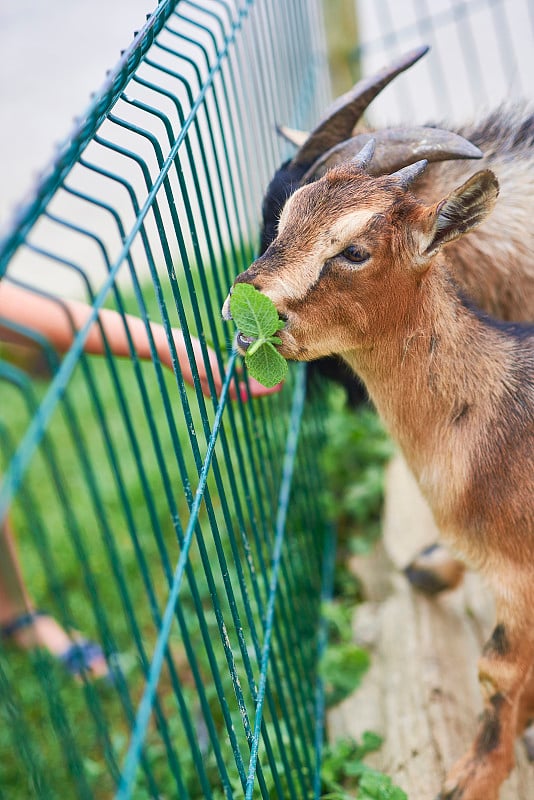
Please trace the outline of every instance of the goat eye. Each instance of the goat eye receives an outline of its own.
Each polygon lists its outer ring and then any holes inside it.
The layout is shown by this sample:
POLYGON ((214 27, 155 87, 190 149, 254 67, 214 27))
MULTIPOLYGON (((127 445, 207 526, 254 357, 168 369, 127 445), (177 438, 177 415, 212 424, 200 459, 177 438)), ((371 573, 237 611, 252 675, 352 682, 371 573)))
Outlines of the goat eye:
POLYGON ((341 254, 344 258, 353 263, 360 264, 364 262, 369 259, 370 255, 364 248, 355 245, 351 245, 345 248, 341 254))

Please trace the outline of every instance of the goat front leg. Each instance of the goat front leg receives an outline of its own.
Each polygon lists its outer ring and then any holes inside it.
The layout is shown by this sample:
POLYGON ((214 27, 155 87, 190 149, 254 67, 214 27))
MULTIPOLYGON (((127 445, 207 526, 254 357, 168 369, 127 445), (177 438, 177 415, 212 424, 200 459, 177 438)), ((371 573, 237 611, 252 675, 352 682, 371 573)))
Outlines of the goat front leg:
POLYGON ((476 737, 469 751, 457 762, 448 775, 442 791, 436 800, 498 800, 500 787, 514 765, 514 745, 518 726, 522 717, 522 701, 530 679, 534 657, 534 627, 527 601, 529 592, 521 593, 516 585, 514 592, 497 598, 497 615, 498 623, 485 647, 479 663, 479 679, 484 700, 484 708, 476 737))

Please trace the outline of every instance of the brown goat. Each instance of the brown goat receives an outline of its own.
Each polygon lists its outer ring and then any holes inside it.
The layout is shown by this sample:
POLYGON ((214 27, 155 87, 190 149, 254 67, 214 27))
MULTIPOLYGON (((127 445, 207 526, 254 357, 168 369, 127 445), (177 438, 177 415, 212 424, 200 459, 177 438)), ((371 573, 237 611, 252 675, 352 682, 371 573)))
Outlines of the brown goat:
POLYGON ((451 243, 448 249, 458 282, 471 298, 485 311, 505 320, 534 322, 534 195, 534 107, 523 101, 503 105, 457 128, 454 133, 435 126, 387 128, 371 132, 361 127, 361 119, 367 108, 386 86, 426 55, 429 48, 424 46, 406 53, 376 74, 362 79, 348 92, 333 103, 323 118, 310 134, 280 129, 298 148, 294 156, 277 171, 264 197, 261 248, 262 253, 276 234, 278 219, 286 199, 298 186, 315 180, 334 166, 350 161, 372 136, 377 142, 375 156, 368 170, 375 175, 386 174, 421 159, 433 162, 415 184, 418 196, 428 202, 435 202, 473 173, 469 159, 480 158, 478 167, 492 169, 499 181, 502 197, 494 213, 473 235, 451 243))
MULTIPOLYGON (((393 80, 427 53, 427 46, 405 54, 375 75, 363 79, 330 107, 324 118, 310 134, 281 129, 299 147, 293 158, 277 172, 264 198, 261 252, 265 250, 276 234, 279 214, 284 201, 300 183, 315 180, 333 166, 350 160, 370 136, 378 137, 377 151, 371 165, 372 174, 379 175, 423 158, 435 161, 481 157, 480 166, 490 168, 497 176, 501 189, 501 200, 485 224, 467 236, 451 242, 447 249, 456 279, 463 290, 483 310, 503 320, 534 321, 534 206, 534 110, 524 102, 502 106, 455 130, 462 139, 455 139, 436 128, 432 136, 427 135, 433 128, 395 128, 369 132, 356 127, 369 103, 393 80), (478 152, 461 144, 465 139, 479 148, 478 152)), ((420 553, 405 571, 413 585, 429 594, 454 587, 461 579, 464 567, 449 555, 444 547, 434 545, 420 553)), ((454 186, 466 180, 473 167, 463 159, 449 163, 432 163, 416 183, 417 195, 428 202, 437 201, 454 186)), ((335 358, 321 358, 310 367, 340 383, 346 388, 349 405, 357 405, 363 398, 361 386, 335 358)))
MULTIPOLYGON (((443 537, 486 577, 496 597, 497 624, 480 660, 479 673, 485 708, 473 746, 448 774, 440 800, 497 800, 501 783, 512 769, 514 740, 534 711, 534 473, 534 328, 489 319, 466 301, 455 282, 456 267, 441 248, 477 227, 495 206, 499 185, 491 170, 480 171, 440 201, 424 205, 407 189, 427 164, 423 161, 388 176, 373 177, 366 173, 372 147, 368 147, 354 162, 335 167, 314 183, 302 187, 287 201, 280 219, 277 236, 266 252, 235 280, 251 283, 272 299, 285 323, 279 352, 289 359, 306 360, 338 353, 363 380, 375 406, 398 444, 430 505, 443 537)), ((248 340, 237 337, 243 349, 248 340)))

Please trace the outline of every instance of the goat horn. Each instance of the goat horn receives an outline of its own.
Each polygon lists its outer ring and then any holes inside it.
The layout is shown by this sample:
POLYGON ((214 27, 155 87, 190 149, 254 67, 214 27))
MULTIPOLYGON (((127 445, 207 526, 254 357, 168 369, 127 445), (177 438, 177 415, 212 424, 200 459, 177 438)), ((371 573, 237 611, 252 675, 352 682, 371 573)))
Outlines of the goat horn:
POLYGON ((328 111, 325 117, 311 133, 292 160, 292 164, 296 165, 307 166, 314 162, 320 155, 338 143, 349 138, 356 124, 368 106, 375 98, 396 76, 410 67, 428 52, 428 46, 422 46, 404 55, 392 64, 371 77, 362 79, 350 90, 335 101, 328 111))
POLYGON ((360 152, 362 146, 372 138, 376 140, 376 152, 368 172, 373 175, 388 174, 406 165, 423 158, 431 162, 455 159, 480 158, 483 154, 480 149, 464 138, 452 132, 440 129, 420 126, 411 128, 392 128, 370 133, 361 133, 333 147, 314 162, 302 179, 302 183, 318 179, 329 169, 341 163, 352 161, 355 155, 360 152))
POLYGON ((367 142, 351 160, 351 164, 363 170, 367 170, 375 153, 376 145, 376 138, 370 138, 367 142))
POLYGON ((310 134, 306 131, 295 129, 282 125, 277 125, 276 128, 277 133, 293 145, 300 147, 306 142, 310 134))
POLYGON ((421 175, 426 168, 429 162, 425 158, 401 169, 395 172, 390 175, 401 188, 406 189, 421 175))

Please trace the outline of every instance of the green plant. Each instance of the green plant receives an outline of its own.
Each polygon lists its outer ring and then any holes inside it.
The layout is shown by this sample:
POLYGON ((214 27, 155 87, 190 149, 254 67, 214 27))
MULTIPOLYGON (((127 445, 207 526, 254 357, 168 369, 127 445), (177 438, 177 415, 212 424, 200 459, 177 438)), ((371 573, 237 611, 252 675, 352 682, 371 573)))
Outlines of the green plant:
POLYGON ((352 642, 351 629, 351 619, 355 609, 350 605, 338 601, 323 604, 322 615, 328 624, 329 634, 329 641, 320 663, 320 671, 324 684, 326 705, 331 706, 337 704, 357 688, 370 663, 370 658, 368 652, 352 642))
POLYGON ((327 479, 327 502, 330 508, 330 515, 336 519, 341 542, 345 541, 351 552, 366 553, 379 534, 383 495, 383 483, 384 465, 393 453, 393 445, 372 407, 365 406, 355 410, 345 407, 343 392, 333 391, 330 398, 331 407, 327 422, 327 444, 322 455, 322 463, 327 479))
POLYGON ((274 346, 281 343, 281 339, 275 333, 284 327, 284 322, 279 319, 276 308, 270 299, 250 284, 239 283, 233 289, 230 301, 230 310, 234 321, 243 337, 250 341, 245 356, 245 363, 252 376, 265 386, 271 387, 281 382, 286 376, 288 369, 287 362, 274 346))
POLYGON ((363 734, 361 744, 350 738, 339 739, 332 744, 326 746, 323 759, 321 774, 323 792, 321 800, 407 800, 407 796, 403 790, 393 784, 390 778, 366 765, 363 760, 366 755, 379 749, 382 744, 382 739, 378 734, 367 731, 363 734))
MULTIPOLYGON (((355 410, 346 408, 342 391, 332 390, 329 397, 330 411, 327 421, 327 444, 323 453, 322 464, 327 477, 326 501, 332 517, 336 519, 340 540, 336 569, 334 600, 324 605, 323 612, 329 627, 329 643, 321 664, 327 703, 337 703, 357 688, 370 663, 370 655, 352 642, 352 619, 361 598, 361 584, 346 566, 346 551, 362 553, 368 551, 379 534, 383 497, 383 481, 384 465, 393 452, 393 447, 376 414, 369 406, 355 410)), ((341 739, 326 746, 323 759, 322 772, 323 800, 407 800, 405 792, 393 784, 391 778, 364 763, 364 757, 381 746, 382 740, 377 734, 366 731, 360 744, 351 739, 341 739)))

